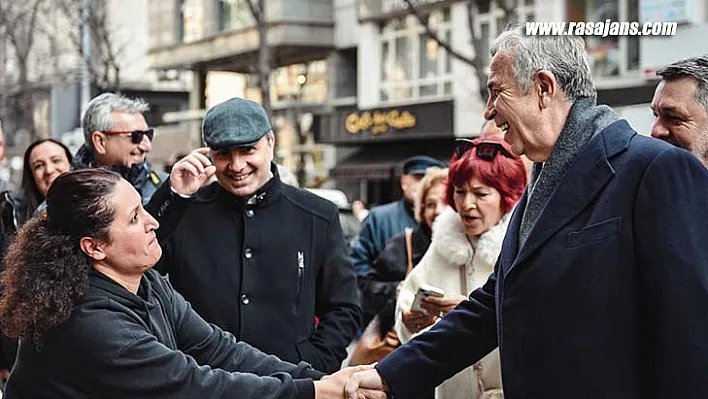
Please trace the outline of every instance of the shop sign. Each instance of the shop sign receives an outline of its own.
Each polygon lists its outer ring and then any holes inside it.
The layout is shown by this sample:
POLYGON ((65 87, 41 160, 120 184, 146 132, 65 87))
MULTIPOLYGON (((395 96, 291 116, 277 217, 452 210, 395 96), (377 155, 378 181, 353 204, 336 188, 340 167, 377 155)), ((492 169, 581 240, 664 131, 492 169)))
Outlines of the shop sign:
POLYGON ((348 134, 359 134, 365 132, 369 132, 374 135, 386 133, 392 130, 402 130, 415 127, 417 122, 415 115, 405 110, 394 109, 386 111, 373 111, 353 112, 347 115, 345 121, 345 128, 348 134))

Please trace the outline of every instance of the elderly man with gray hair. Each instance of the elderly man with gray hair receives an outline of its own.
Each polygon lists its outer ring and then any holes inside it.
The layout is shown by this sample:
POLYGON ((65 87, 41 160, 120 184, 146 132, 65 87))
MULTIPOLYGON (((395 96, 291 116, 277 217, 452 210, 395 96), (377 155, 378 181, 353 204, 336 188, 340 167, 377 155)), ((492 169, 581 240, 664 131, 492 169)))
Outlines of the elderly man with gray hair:
POLYGON ((513 213, 495 269, 484 286, 476 290, 432 328, 385 358, 372 370, 355 374, 345 387, 348 398, 356 398, 358 388, 372 388, 393 393, 398 398, 411 398, 474 364, 498 345, 500 349, 504 398, 586 399, 708 398, 708 344, 708 170, 689 152, 636 133, 625 120, 620 119, 609 107, 596 105, 596 96, 582 38, 569 36, 525 36, 520 28, 504 31, 493 44, 485 116, 502 128, 514 154, 525 154, 535 163, 529 185, 513 213))
POLYGON ((652 131, 652 136, 692 152, 708 167, 708 54, 702 56, 685 59, 673 63, 657 71, 657 75, 662 78, 656 89, 651 105, 652 110, 656 118, 652 131))
POLYGON ((106 166, 119 173, 135 187, 142 197, 143 205, 147 204, 152 195, 167 177, 166 173, 154 170, 147 160, 147 155, 151 152, 154 130, 147 126, 143 113, 149 110, 149 105, 141 99, 132 99, 112 93, 103 93, 90 101, 82 118, 82 126, 85 142, 78 150, 72 163, 72 169, 80 169, 99 166, 106 166))

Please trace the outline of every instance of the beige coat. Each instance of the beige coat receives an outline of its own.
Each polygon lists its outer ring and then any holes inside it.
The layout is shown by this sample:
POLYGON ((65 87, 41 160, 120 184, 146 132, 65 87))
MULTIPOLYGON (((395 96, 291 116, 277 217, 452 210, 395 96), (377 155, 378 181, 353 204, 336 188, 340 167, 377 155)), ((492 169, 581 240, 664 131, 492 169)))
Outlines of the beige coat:
MULTIPOLYGON (((503 217, 501 222, 485 233, 474 243, 470 243, 464 232, 464 228, 458 214, 453 209, 448 207, 439 215, 434 224, 431 245, 420 262, 405 279, 397 301, 395 329, 402 343, 406 343, 416 335, 411 333, 402 322, 402 311, 410 310, 416 291, 421 284, 427 284, 443 289, 446 295, 466 295, 484 284, 493 270, 494 265, 499 254, 509 218, 508 214, 503 217), (460 268, 464 268, 465 281, 468 292, 462 292, 463 287, 460 268)), ((474 399, 501 398, 501 374, 498 348, 477 363, 462 371, 439 386, 436 390, 436 398, 441 399, 474 399), (484 387, 485 396, 481 396, 479 386, 484 387)))

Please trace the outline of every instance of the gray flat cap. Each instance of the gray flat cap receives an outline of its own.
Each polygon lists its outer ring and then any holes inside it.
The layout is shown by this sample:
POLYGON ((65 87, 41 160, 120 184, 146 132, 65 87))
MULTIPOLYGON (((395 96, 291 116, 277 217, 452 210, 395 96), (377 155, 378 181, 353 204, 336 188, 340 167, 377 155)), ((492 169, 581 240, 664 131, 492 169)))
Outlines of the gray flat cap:
POLYGON ((202 137, 207 146, 214 149, 233 147, 252 146, 265 135, 272 130, 272 128, 265 111, 259 103, 240 98, 233 98, 224 102, 211 107, 205 114, 202 126, 202 137))

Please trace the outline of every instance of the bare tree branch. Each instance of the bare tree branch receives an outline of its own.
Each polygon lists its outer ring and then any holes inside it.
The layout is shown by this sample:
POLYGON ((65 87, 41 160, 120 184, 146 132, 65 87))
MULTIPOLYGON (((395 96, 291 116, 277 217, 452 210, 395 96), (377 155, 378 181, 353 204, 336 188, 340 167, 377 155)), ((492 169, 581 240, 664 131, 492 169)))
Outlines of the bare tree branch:
POLYGON ((444 48, 450 55, 467 64, 474 66, 474 60, 460 53, 454 49, 449 44, 444 41, 431 29, 427 20, 416 8, 416 7, 411 0, 404 0, 405 3, 408 9, 418 20, 425 30, 427 35, 436 42, 440 46, 444 48))

